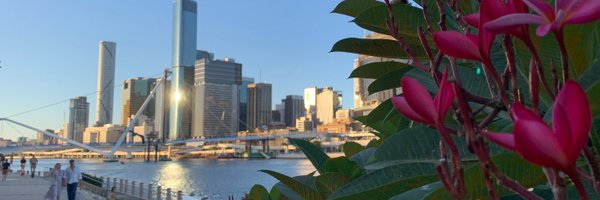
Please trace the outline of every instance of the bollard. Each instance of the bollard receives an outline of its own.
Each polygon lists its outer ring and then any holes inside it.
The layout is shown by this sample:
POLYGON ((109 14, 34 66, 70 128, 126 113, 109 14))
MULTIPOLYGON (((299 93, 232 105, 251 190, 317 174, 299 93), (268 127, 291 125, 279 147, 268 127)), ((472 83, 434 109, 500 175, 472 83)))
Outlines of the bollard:
POLYGON ((182 191, 178 191, 177 194, 177 200, 182 200, 182 191))
POLYGON ((128 192, 128 180, 125 180, 124 185, 124 193, 127 194, 128 192))
MULTIPOLYGON (((113 178, 113 185, 112 186, 116 188, 117 186, 117 178, 113 178)), ((113 189, 111 188, 113 187, 109 188, 109 189, 113 189)))
POLYGON ((148 195, 147 196, 149 200, 152 199, 152 184, 148 184, 148 195))
POLYGON ((131 189, 131 194, 135 196, 135 185, 136 185, 134 180, 133 182, 132 180, 131 189))
POLYGON ((166 200, 172 200, 171 195, 171 188, 167 188, 167 189, 166 193, 167 191, 166 196, 166 200))
POLYGON ((41 171, 38 171, 38 177, 41 176, 41 171))
POLYGON ((156 191, 157 195, 157 200, 162 200, 162 195, 161 197, 162 193, 162 187, 160 186, 157 187, 157 193, 156 191))
POLYGON ((139 186, 139 197, 143 197, 143 183, 141 182, 139 186))
POLYGON ((106 181, 107 185, 106 183, 106 189, 110 190, 111 189, 110 184, 110 177, 106 177, 106 181))
POLYGON ((119 184, 119 191, 122 191, 120 192, 124 191, 123 188, 123 179, 120 179, 119 184))

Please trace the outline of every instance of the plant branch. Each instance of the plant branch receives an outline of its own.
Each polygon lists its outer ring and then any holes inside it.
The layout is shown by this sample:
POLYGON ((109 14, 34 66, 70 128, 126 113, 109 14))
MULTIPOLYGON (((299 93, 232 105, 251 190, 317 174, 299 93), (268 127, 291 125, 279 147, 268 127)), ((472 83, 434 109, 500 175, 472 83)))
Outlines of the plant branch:
POLYGON ((509 72, 509 74, 513 98, 516 100, 514 101, 520 102, 521 100, 517 97, 519 97, 518 92, 518 88, 516 72, 516 66, 515 57, 511 36, 507 34, 505 34, 503 38, 503 45, 507 61, 507 68, 509 72))
POLYGON ((584 156, 590 168, 591 174, 591 179, 590 181, 596 192, 600 194, 600 168, 597 157, 595 157, 592 151, 587 145, 584 149, 584 156))
POLYGON ((428 67, 419 62, 419 61, 414 53, 410 47, 406 42, 402 36, 398 33, 398 29, 396 25, 391 4, 390 4, 389 0, 385 0, 386 5, 389 17, 389 19, 385 21, 389 32, 393 38, 397 40, 400 46, 405 52, 409 58, 410 60, 410 64, 415 66, 424 71, 428 71, 427 70, 428 67))
POLYGON ((564 41, 564 37, 562 29, 557 31, 555 31, 555 36, 560 48, 561 57, 562 65, 562 78, 564 83, 567 80, 569 80, 569 72, 568 59, 568 55, 566 47, 564 41))

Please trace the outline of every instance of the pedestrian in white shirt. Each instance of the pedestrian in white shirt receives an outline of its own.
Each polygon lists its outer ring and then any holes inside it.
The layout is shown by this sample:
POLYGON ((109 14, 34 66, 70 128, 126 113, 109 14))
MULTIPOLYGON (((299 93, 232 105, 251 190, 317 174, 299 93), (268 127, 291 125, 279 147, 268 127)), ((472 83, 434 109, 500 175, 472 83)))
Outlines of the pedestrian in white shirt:
POLYGON ((83 180, 82 179, 82 175, 80 169, 74 164, 74 160, 70 160, 69 163, 70 164, 65 171, 66 171, 67 181, 67 186, 68 200, 75 200, 76 192, 78 185, 79 181, 83 180))

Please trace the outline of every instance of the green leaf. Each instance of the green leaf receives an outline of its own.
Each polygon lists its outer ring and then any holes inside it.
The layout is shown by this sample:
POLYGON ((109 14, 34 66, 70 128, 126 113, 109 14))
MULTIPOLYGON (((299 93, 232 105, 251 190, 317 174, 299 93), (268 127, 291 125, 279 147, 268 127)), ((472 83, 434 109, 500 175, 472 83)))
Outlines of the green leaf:
MULTIPOLYGON (((389 58, 404 58, 404 59, 408 57, 403 49, 399 46, 398 42, 394 40, 382 39, 370 39, 350 38, 346 38, 335 43, 330 52, 345 52, 358 54, 378 57, 389 58)), ((414 53, 417 58, 426 58, 426 56, 420 45, 419 41, 414 41, 408 40, 407 42, 408 44, 414 52, 414 53)))
POLYGON ((374 81, 368 86, 368 91, 370 95, 385 90, 399 88, 401 85, 401 78, 411 69, 409 68, 404 68, 406 69, 401 69, 393 71, 382 76, 378 78, 374 81))
POLYGON ((355 17, 357 16, 365 10, 371 7, 377 6, 379 5, 383 5, 383 3, 375 0, 345 0, 341 2, 340 2, 332 12, 332 13, 336 13, 346 15, 351 17, 355 17))
POLYGON ((410 200, 421 199, 423 198, 434 191, 439 190, 437 189, 443 188, 443 186, 441 182, 438 181, 416 188, 413 189, 390 198, 390 200, 410 200))
MULTIPOLYGON (((492 161, 496 164, 500 171, 526 188, 530 188, 543 183, 546 182, 545 176, 540 168, 529 163, 521 158, 517 155, 510 153, 505 153, 492 157, 492 161)), ((480 163, 468 168, 464 171, 465 182, 467 190, 468 199, 486 199, 488 195, 487 189, 483 175, 481 170, 480 163)), ((428 195, 425 199, 452 199, 449 193, 445 189, 441 188, 436 191, 428 195)), ((496 190, 499 195, 511 194, 512 192, 504 188, 497 186, 496 190)))
POLYGON ((597 62, 585 71, 582 75, 577 81, 586 91, 590 105, 593 117, 599 117, 600 115, 600 61, 597 62))
POLYGON ((327 199, 355 199, 359 200, 368 199, 387 199, 405 191, 407 191, 438 180, 433 164, 413 163, 411 164, 406 164, 393 166, 374 171, 359 178, 353 181, 337 191, 327 199))
POLYGON ((391 72, 403 69, 407 71, 413 68, 412 66, 404 63, 391 61, 385 62, 376 62, 367 64, 360 66, 353 70, 349 78, 367 78, 376 79, 382 76, 391 72))
POLYGON ((351 182, 351 178, 341 173, 326 173, 321 175, 320 175, 315 178, 315 182, 317 190, 325 197, 329 196, 343 186, 351 182))
POLYGON ((375 152, 377 148, 375 147, 370 147, 366 149, 361 151, 350 158, 350 160, 354 161, 355 163, 364 168, 367 164, 375 152))
POLYGON ((252 200, 269 200, 269 193, 265 187, 261 185, 255 184, 251 189, 249 195, 249 199, 252 200))
POLYGON ((391 99, 389 99, 380 104, 368 114, 367 119, 367 123, 363 124, 369 126, 373 123, 378 122, 384 120, 389 113, 394 113, 395 110, 391 101, 391 99))
MULTIPOLYGON (((421 126, 416 126, 414 127, 405 129, 393 135, 385 140, 379 147, 375 153, 375 158, 371 163, 386 161, 395 161, 395 160, 407 162, 429 162, 432 160, 439 158, 439 146, 440 138, 438 132, 434 129, 428 128, 421 126)), ((470 154, 467 149, 463 139, 455 141, 461 154, 464 159, 474 158, 474 155, 470 154)))
POLYGON ((313 165, 319 172, 320 173, 324 173, 325 171, 325 163, 328 158, 329 160, 329 156, 326 155, 323 151, 313 144, 304 140, 288 138, 290 144, 294 145, 304 152, 302 153, 304 153, 309 159, 313 165))
POLYGON ((301 196, 306 199, 314 199, 316 200, 323 199, 321 195, 314 189, 313 190, 314 187, 309 186, 295 179, 274 171, 268 170, 259 170, 272 176, 290 188, 301 196))
POLYGON ((288 198, 280 192, 278 188, 274 185, 271 189, 270 193, 269 191, 269 196, 270 200, 286 200, 290 198, 288 198))
POLYGON ((343 145, 343 149, 345 156, 349 158, 364 150, 364 147, 361 145, 355 142, 347 142, 343 145))
MULTIPOLYGON (((600 22, 588 23, 590 24, 571 26, 565 26, 564 34, 569 58, 570 74, 571 79, 577 79, 594 63, 598 62, 600 54, 600 22)), ((538 37, 535 33, 535 29, 530 29, 530 35, 543 63, 545 74, 549 81, 551 81, 551 73, 550 62, 554 63, 560 76, 562 70, 561 67, 560 51, 554 35, 550 34, 544 37, 538 37)), ((517 42, 515 45, 520 67, 526 69, 528 68, 531 55, 525 45, 521 42, 517 42)))
POLYGON ((326 165, 326 172, 338 172, 343 174, 349 177, 355 178, 360 176, 363 174, 364 170, 356 163, 343 156, 339 157, 333 158, 327 160, 326 165))
MULTIPOLYGON (((417 30, 419 26, 425 29, 427 25, 423 16, 421 9, 405 4, 393 4, 392 9, 399 35, 403 36, 405 40, 412 40, 419 41, 417 30)), ((388 10, 386 5, 378 5, 365 10, 352 21, 364 29, 383 34, 390 35, 386 22, 389 18, 388 10)), ((434 48, 433 44, 430 45, 434 48)))

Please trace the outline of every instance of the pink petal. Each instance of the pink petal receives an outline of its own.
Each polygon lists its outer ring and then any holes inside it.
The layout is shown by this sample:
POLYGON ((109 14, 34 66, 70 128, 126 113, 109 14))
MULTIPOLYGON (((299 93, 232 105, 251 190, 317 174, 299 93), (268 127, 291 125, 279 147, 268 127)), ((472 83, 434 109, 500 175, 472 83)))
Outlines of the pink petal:
POLYGON ((520 154, 527 160, 538 165, 563 169, 570 164, 566 153, 560 144, 559 140, 549 127, 545 124, 529 120, 519 120, 515 122, 515 126, 513 131, 515 139, 515 144, 520 154))
POLYGON ((568 12, 568 16, 566 20, 566 23, 575 24, 580 24, 587 23, 600 19, 600 1, 596 0, 583 0, 578 2, 578 4, 573 6, 568 12))
POLYGON ((396 110, 407 118, 411 120, 426 124, 431 124, 425 120, 414 111, 408 104, 403 96, 394 96, 391 101, 393 105, 396 110))
POLYGON ((523 0, 523 2, 535 12, 540 15, 543 16, 548 19, 553 19, 554 17, 554 9, 543 0, 523 0))
POLYGON ((463 34, 455 31, 445 31, 434 33, 433 38, 436 45, 439 50, 443 53, 447 55, 452 57, 465 59, 476 60, 482 60, 480 53, 479 53, 477 44, 475 43, 463 34))
POLYGON ((510 0, 508 1, 509 7, 510 7, 514 10, 511 10, 515 13, 526 13, 528 12, 527 7, 523 2, 522 0, 510 0))
POLYGON ((504 148, 505 148, 512 151, 517 151, 515 144, 514 135, 509 133, 498 133, 494 132, 484 131, 483 135, 490 140, 504 148))
POLYGON ((483 13, 487 15, 484 19, 486 20, 485 22, 481 22, 485 23, 490 20, 492 20, 505 15, 511 13, 511 10, 508 4, 500 0, 482 0, 480 4, 480 13, 483 13))
POLYGON ((447 67, 442 77, 441 83, 440 84, 440 88, 438 92, 434 98, 434 104, 439 115, 438 118, 443 121, 448 110, 452 104, 454 99, 455 95, 454 91, 452 87, 452 83, 448 82, 447 78, 448 74, 448 72, 447 67))
POLYGON ((514 121, 526 120, 533 121, 540 123, 545 123, 542 119, 541 117, 537 116, 537 115, 526 108, 521 104, 520 103, 517 103, 513 104, 512 112, 513 120, 514 121))
POLYGON ((479 27, 479 25, 480 13, 473 13, 475 14, 471 14, 464 17, 464 19, 467 23, 473 27, 479 27))
POLYGON ((584 90, 582 89, 580 85, 573 81, 569 80, 558 93, 555 102, 552 112, 553 114, 553 126, 561 126, 561 121, 566 123, 569 127, 555 127, 555 130, 560 129, 568 128, 571 134, 572 140, 572 144, 574 151, 578 156, 582 149, 586 144, 589 136, 589 132, 591 128, 591 112, 588 100, 584 90), (558 114, 555 118, 554 113, 559 113, 562 108, 564 111, 564 115, 558 114))
POLYGON ((427 122, 435 122, 436 113, 432 99, 430 95, 424 87, 417 81, 411 78, 405 77, 400 81, 402 81, 401 85, 402 87, 405 99, 409 106, 420 116, 427 122))
POLYGON ((557 136, 560 143, 563 149, 568 151, 564 153, 566 153, 570 159, 578 157, 582 149, 576 152, 577 148, 573 145, 573 140, 571 131, 567 120, 564 120, 567 118, 566 114, 566 110, 564 110, 563 106, 559 105, 560 104, 555 104, 552 111, 552 118, 553 124, 552 122, 553 131, 557 136))
POLYGON ((544 36, 548 34, 552 29, 553 25, 551 24, 543 24, 545 25, 540 25, 536 30, 536 34, 539 36, 544 36))
MULTIPOLYGON (((569 7, 573 6, 573 4, 578 2, 580 0, 555 0, 555 6, 556 10, 562 10, 566 11, 569 7)), ((586 1, 588 0, 584 0, 586 1)))
POLYGON ((492 32, 498 33, 502 33, 510 31, 514 27, 519 25, 534 24, 543 24, 547 23, 544 18, 537 15, 519 13, 515 14, 509 14, 489 22, 484 25, 484 28, 492 32))

